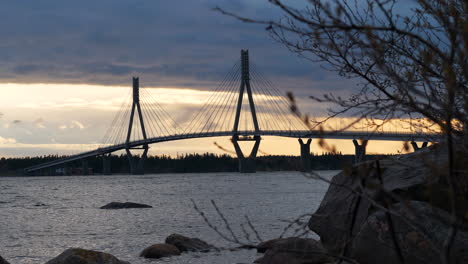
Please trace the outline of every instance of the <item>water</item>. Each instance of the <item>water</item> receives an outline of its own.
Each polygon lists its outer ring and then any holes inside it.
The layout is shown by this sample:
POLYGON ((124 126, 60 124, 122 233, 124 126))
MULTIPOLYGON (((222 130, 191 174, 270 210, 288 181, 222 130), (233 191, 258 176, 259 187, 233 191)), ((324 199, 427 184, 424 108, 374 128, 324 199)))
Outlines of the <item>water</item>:
MULTIPOLYGON (((228 234, 210 201, 215 202, 231 224, 233 231, 241 238, 245 238, 239 223, 245 223, 245 215, 247 215, 264 240, 279 236, 288 223, 284 220, 292 220, 298 216, 313 212, 318 206, 327 188, 327 184, 321 181, 309 179, 297 172, 274 172, 270 173, 242 174, 232 173, 190 174, 166 174, 135 176, 121 175, 117 176, 31 177, 12 177, 0 178, 0 255, 14 264, 45 263, 71 246, 107 252, 133 264, 154 263, 191 263, 195 264, 216 263, 252 263, 258 256, 254 250, 227 251, 204 253, 185 253, 180 256, 153 261, 137 257, 146 246, 163 242, 165 238, 172 233, 179 233, 187 236, 200 238, 219 247, 230 247, 235 246, 221 238, 205 223, 193 206, 191 198, 219 229, 228 234), (154 207, 149 209, 102 210, 98 207, 113 201, 146 203, 154 207)), ((333 176, 338 171, 323 171, 319 174, 328 177, 333 176)))

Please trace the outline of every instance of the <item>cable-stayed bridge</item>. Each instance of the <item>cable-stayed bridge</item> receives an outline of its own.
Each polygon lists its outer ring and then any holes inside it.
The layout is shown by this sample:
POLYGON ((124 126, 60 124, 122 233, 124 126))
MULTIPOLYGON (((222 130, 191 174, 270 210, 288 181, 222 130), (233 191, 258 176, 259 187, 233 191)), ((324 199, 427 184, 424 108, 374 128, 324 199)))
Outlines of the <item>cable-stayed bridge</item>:
POLYGON ((109 156, 113 152, 125 150, 128 158, 132 174, 144 174, 144 162, 147 157, 149 145, 164 142, 196 138, 219 137, 230 137, 239 161, 239 172, 255 172, 255 159, 263 136, 274 136, 298 138, 300 144, 301 156, 304 171, 309 169, 310 145, 312 138, 343 139, 352 139, 355 146, 357 163, 364 159, 366 143, 360 143, 356 140, 372 140, 410 141, 416 151, 420 148, 416 142, 424 142, 422 147, 427 146, 427 142, 436 142, 441 140, 441 134, 425 133, 349 131, 328 131, 312 130, 298 117, 289 111, 289 102, 276 87, 261 74, 255 65, 249 62, 248 50, 241 50, 241 60, 236 63, 201 108, 194 112, 193 116, 185 115, 185 120, 175 121, 172 117, 147 89, 139 89, 139 78, 133 78, 133 89, 118 111, 104 137, 102 146, 97 149, 81 153, 64 158, 26 168, 25 173, 32 174, 39 171, 62 167, 71 162, 97 156, 103 156, 103 174, 110 174, 110 167, 109 156), (240 141, 250 141, 254 143, 251 151, 246 156, 240 146, 240 141), (140 155, 131 154, 135 150, 139 150, 140 155))

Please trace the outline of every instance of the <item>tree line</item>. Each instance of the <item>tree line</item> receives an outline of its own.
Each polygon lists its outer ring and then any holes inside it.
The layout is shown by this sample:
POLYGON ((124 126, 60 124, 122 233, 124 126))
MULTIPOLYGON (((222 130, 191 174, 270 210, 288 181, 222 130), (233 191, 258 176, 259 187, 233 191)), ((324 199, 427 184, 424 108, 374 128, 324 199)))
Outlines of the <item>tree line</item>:
MULTIPOLYGON (((149 156, 144 164, 146 173, 196 173, 219 172, 234 172, 238 171, 238 158, 223 154, 203 153, 205 154, 186 154, 173 157, 167 155, 155 156, 149 156)), ((257 171, 298 171, 302 169, 301 158, 297 156, 279 155, 268 155, 255 158, 257 171)), ((22 170, 27 167, 55 160, 66 157, 57 155, 46 155, 48 156, 0 158, 0 175, 15 175, 22 174, 22 170)), ((352 165, 354 161, 354 155, 344 155, 340 153, 323 153, 321 154, 312 154, 310 157, 311 168, 315 170, 337 170, 352 165)), ((109 157, 111 166, 111 172, 118 174, 129 173, 129 163, 126 155, 122 154, 120 155, 112 155, 109 157)), ((93 157, 85 160, 89 168, 92 168, 93 173, 100 174, 103 169, 103 157, 93 157)), ((75 161, 65 165, 69 168, 83 168, 83 161, 75 161)), ((381 158, 385 156, 379 155, 368 155, 367 159, 381 158)))

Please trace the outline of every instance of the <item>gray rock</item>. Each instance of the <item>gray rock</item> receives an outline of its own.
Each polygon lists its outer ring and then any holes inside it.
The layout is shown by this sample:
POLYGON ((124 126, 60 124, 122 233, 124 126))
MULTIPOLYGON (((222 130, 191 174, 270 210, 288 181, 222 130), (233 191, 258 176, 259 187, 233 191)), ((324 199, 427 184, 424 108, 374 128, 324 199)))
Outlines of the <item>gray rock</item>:
POLYGON ((182 252, 188 251, 197 252, 206 252, 216 248, 215 247, 197 238, 191 238, 183 236, 179 234, 172 234, 165 239, 165 243, 170 244, 176 247, 182 252))
POLYGON ((46 264, 129 264, 128 262, 122 261, 111 255, 106 253, 95 251, 88 250, 77 248, 68 249, 61 254, 55 258, 47 262, 46 264))
MULTIPOLYGON (((362 186, 366 186, 365 190, 368 195, 377 202, 381 202, 381 194, 377 192, 375 186, 380 184, 374 162, 364 162, 350 170, 346 170, 335 176, 325 196, 316 212, 311 217, 307 226, 319 235, 324 247, 332 254, 342 254, 346 244, 355 236, 369 215, 372 208, 370 202, 366 199, 362 199, 350 190, 359 191, 363 190, 362 186), (350 231, 353 220, 354 210, 357 210, 352 232, 350 231)), ((442 190, 444 185, 439 183, 444 174, 438 172, 434 173, 439 168, 445 168, 447 160, 443 148, 434 146, 423 151, 402 156, 398 159, 389 159, 380 161, 381 173, 384 188, 388 192, 392 192, 412 200, 435 200, 428 196, 428 189, 435 186, 442 190)), ((448 205, 443 200, 438 206, 442 208, 448 205)))
POLYGON ((149 205, 136 203, 128 202, 120 203, 122 202, 112 202, 110 203, 105 205, 99 208, 102 209, 121 209, 138 208, 151 208, 153 207, 149 205))
POLYGON ((181 254, 180 250, 176 247, 172 245, 164 243, 160 243, 162 244, 155 244, 145 249, 140 253, 140 257, 157 259, 160 258, 173 256, 181 254))
POLYGON ((258 253, 264 253, 269 249, 271 249, 286 240, 283 238, 276 238, 278 239, 274 239, 262 242, 258 244, 256 248, 258 253))
POLYGON ((0 256, 0 264, 9 264, 7 261, 0 256))
MULTIPOLYGON (((392 220, 399 247, 401 248, 405 263, 420 264, 434 264, 443 263, 441 256, 443 256, 442 248, 449 231, 449 214, 442 210, 431 206, 428 203, 412 201, 404 205, 400 203, 397 204, 391 209, 411 220, 411 225, 409 225, 399 216, 392 215, 392 220)), ((384 211, 378 210, 371 215, 362 227, 357 237, 353 240, 353 244, 350 256, 361 264, 369 264, 377 263, 384 264, 399 263, 398 257, 394 248, 394 244, 389 229, 389 225, 384 211)), ((450 263, 468 263, 468 234, 459 230, 455 238, 451 252, 451 259, 450 263)))
POLYGON ((264 264, 282 264, 286 263, 291 264, 311 264, 328 263, 332 261, 319 241, 312 239, 299 238, 295 237, 291 237, 291 238, 275 239, 260 243, 257 247, 257 252, 265 252, 264 256, 256 260, 255 263, 264 264))

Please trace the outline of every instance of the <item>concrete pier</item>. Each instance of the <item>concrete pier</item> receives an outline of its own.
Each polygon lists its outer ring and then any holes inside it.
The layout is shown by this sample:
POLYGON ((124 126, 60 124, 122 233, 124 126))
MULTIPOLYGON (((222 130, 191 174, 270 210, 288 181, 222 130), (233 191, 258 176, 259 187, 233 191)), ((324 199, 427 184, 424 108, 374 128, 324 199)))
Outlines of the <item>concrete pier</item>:
POLYGON ((353 143, 355 147, 355 164, 365 161, 366 151, 366 147, 368 142, 367 140, 363 140, 361 143, 361 144, 356 140, 354 138, 353 143))
POLYGON ((306 172, 311 170, 311 161, 310 156, 311 158, 310 151, 310 145, 312 141, 313 140, 309 138, 305 144, 301 138, 298 139, 300 145, 301 161, 302 168, 301 169, 302 172, 306 172))
POLYGON ((411 144, 413 148, 413 149, 415 152, 421 150, 422 148, 426 148, 428 146, 428 142, 423 142, 420 148, 417 143, 417 142, 412 141, 411 144))
POLYGON ((237 156, 239 164, 239 172, 242 173, 255 173, 256 171, 256 158, 260 143, 261 139, 261 137, 259 136, 255 136, 251 138, 241 138, 237 136, 234 136, 231 140, 234 146, 237 156), (254 145, 251 151, 249 156, 246 157, 243 152, 241 148, 240 149, 239 141, 255 141, 254 145))
POLYGON ((105 175, 110 175, 112 174, 111 169, 111 154, 106 154, 102 156, 103 165, 102 174, 105 175))

